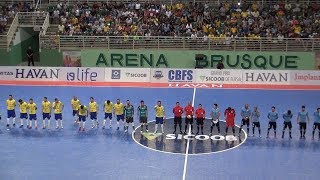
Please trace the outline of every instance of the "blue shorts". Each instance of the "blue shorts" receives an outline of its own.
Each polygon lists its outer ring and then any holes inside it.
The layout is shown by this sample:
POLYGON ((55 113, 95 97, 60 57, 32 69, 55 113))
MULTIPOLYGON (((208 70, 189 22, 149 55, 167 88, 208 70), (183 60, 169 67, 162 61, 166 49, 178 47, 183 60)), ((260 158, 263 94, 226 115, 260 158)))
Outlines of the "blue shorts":
POLYGON ((43 113, 43 120, 48 119, 48 121, 51 117, 50 113, 43 113))
POLYGON ((156 117, 156 124, 163 124, 163 117, 156 117))
POLYGON ((15 118, 16 117, 15 110, 7 110, 7 118, 15 118))
POLYGON ((90 119, 93 120, 97 120, 97 112, 90 112, 90 119))
POLYGON ((28 117, 27 113, 20 113, 20 119, 28 119, 28 117))
POLYGON ((80 121, 85 122, 86 120, 86 116, 84 115, 79 115, 79 121, 82 122, 80 121))
POLYGON ((116 115, 117 119, 117 121, 121 121, 120 120, 124 121, 124 114, 120 115, 116 115))
POLYGON ((78 112, 77 110, 73 110, 72 115, 75 116, 79 113, 78 112))
POLYGON ((29 114, 29 120, 37 120, 36 114, 29 114))
POLYGON ((59 114, 55 114, 55 120, 62 120, 62 114, 60 112, 59 114))
POLYGON ((108 119, 108 117, 111 121, 112 117, 112 113, 105 113, 105 118, 103 119, 108 119))

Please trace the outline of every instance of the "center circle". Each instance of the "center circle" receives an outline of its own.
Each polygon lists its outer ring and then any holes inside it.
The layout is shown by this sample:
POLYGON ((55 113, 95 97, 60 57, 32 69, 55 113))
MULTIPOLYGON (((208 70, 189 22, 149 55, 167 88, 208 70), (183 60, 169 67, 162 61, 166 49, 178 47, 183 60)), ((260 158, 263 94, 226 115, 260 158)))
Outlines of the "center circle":
MULTIPOLYGON (((188 154, 191 155, 207 154, 223 152, 238 147, 246 141, 247 135, 245 131, 242 129, 239 136, 239 126, 235 126, 235 136, 233 136, 232 129, 233 128, 229 128, 227 136, 225 132, 226 126, 225 121, 220 121, 220 132, 219 134, 216 126, 214 126, 211 136, 210 134, 211 126, 211 119, 205 119, 204 126, 204 131, 202 135, 200 127, 199 134, 188 134, 180 133, 179 125, 177 125, 176 132, 177 133, 173 134, 174 130, 174 122, 173 118, 169 118, 164 125, 164 134, 159 133, 161 128, 158 127, 158 133, 154 134, 155 121, 149 122, 148 124, 149 128, 149 132, 146 132, 146 128, 144 126, 141 134, 141 126, 138 127, 132 135, 135 142, 144 147, 152 150, 166 153, 179 154, 186 154, 186 150, 188 141, 189 141, 189 149, 188 154)), ((197 133, 197 126, 195 122, 193 125, 193 132, 197 133)), ((182 126, 182 133, 185 129, 185 125, 183 121, 182 126)))

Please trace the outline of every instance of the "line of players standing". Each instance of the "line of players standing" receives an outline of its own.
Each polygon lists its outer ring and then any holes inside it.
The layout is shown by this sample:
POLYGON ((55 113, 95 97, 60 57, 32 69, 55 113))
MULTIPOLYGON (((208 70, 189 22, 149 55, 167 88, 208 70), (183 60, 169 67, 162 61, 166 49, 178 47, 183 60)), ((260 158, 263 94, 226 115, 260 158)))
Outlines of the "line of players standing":
MULTIPOLYGON (((176 102, 176 106, 173 108, 174 120, 174 130, 173 134, 175 134, 178 125, 181 134, 193 133, 193 120, 195 116, 197 127, 197 134, 199 134, 201 128, 201 134, 203 134, 204 123, 206 115, 205 110, 200 103, 195 111, 190 101, 185 108, 181 107, 179 102, 176 102), (182 119, 183 113, 185 116, 185 128, 183 133, 182 131, 182 119)), ((116 117, 117 123, 117 130, 119 130, 119 123, 121 120, 124 124, 124 129, 127 133, 130 123, 134 131, 135 127, 133 121, 134 113, 134 109, 129 100, 126 101, 126 105, 123 105, 118 98, 117 101, 114 105, 109 99, 103 104, 105 115, 102 128, 105 128, 107 119, 111 120, 109 126, 111 129, 111 123, 114 115, 116 117)), ((85 105, 80 103, 80 101, 77 97, 73 97, 71 104, 75 123, 79 124, 79 131, 84 131, 86 119, 89 115, 92 122, 92 128, 98 127, 99 123, 97 117, 99 108, 97 102, 91 96, 88 109, 85 105)), ((62 112, 65 105, 56 97, 52 105, 45 96, 42 102, 43 129, 50 128, 50 122, 52 111, 54 112, 54 118, 56 121, 56 128, 63 128, 62 117, 62 112), (47 120, 48 124, 46 127, 46 121, 47 120)), ((255 136, 255 129, 258 128, 259 136, 261 138, 260 117, 260 113, 257 107, 254 107, 252 112, 247 103, 241 110, 242 122, 239 131, 239 136, 243 126, 247 126, 247 132, 249 135, 250 125, 250 121, 252 121, 253 136, 255 136)), ((27 128, 32 129, 32 122, 34 121, 36 130, 38 127, 36 114, 37 106, 31 98, 28 103, 19 98, 20 116, 20 127, 22 129, 24 120, 27 120, 27 128), (27 111, 29 111, 29 119, 28 115, 27 111)), ((311 121, 304 105, 302 106, 301 111, 298 112, 297 121, 300 127, 300 138, 305 138, 307 124, 311 121)), ((148 109, 142 100, 137 109, 137 117, 141 125, 141 133, 143 129, 145 125, 148 133, 148 109)), ((165 109, 159 100, 154 108, 156 115, 155 133, 157 133, 159 123, 161 128, 161 133, 163 133, 163 123, 165 123, 165 109)), ((220 126, 221 112, 217 104, 214 104, 211 110, 211 120, 210 135, 212 135, 213 129, 216 126, 219 134, 220 134, 220 126)), ((235 135, 235 121, 236 111, 229 106, 224 112, 226 123, 226 135, 228 132, 228 127, 232 129, 233 135, 235 135)), ((274 106, 273 106, 267 116, 269 120, 269 123, 267 133, 267 138, 269 138, 269 133, 272 128, 274 131, 274 136, 276 139, 277 120, 279 119, 279 115, 274 106)), ((15 111, 16 103, 11 94, 6 102, 7 110, 7 127, 9 130, 10 124, 10 118, 13 118, 13 125, 15 128, 15 111)), ((282 138, 284 138, 285 129, 289 128, 289 137, 292 138, 291 132, 293 115, 290 109, 282 115, 284 122, 282 134, 282 138)), ((319 140, 320 138, 320 107, 313 113, 314 121, 312 135, 312 139, 314 139, 315 130, 319 129, 319 140)))

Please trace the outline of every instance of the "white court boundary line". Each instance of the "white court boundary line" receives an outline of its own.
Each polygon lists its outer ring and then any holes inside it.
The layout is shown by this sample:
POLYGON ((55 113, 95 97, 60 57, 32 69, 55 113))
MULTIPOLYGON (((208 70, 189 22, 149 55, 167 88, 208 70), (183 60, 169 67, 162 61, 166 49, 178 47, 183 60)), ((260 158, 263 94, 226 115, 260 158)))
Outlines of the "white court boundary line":
MULTIPOLYGON (((186 178, 187 166, 189 151, 190 139, 188 139, 187 142, 186 151, 184 164, 183 175, 182 180, 185 180, 186 178)), ((193 89, 192 105, 194 107, 195 98, 196 92, 196 88, 193 89)), ((189 123, 188 127, 189 126, 188 134, 191 134, 191 127, 189 123)))

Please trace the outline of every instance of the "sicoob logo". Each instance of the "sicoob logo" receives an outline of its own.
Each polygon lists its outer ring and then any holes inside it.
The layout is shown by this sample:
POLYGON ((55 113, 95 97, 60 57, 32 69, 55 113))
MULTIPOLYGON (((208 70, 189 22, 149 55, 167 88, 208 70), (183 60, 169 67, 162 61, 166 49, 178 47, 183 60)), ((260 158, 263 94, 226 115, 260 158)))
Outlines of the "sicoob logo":
MULTIPOLYGON (((210 128, 211 120, 206 118, 205 123, 205 127, 209 127, 204 129, 204 134, 197 135, 193 134, 168 134, 165 132, 173 132, 174 122, 172 118, 166 120, 164 126, 165 134, 158 133, 156 134, 148 132, 140 132, 141 128, 139 126, 136 130, 132 135, 135 142, 149 149, 161 152, 177 154, 186 154, 186 146, 189 140, 189 149, 188 151, 190 155, 205 154, 215 153, 227 151, 237 147, 244 143, 247 137, 245 131, 241 130, 240 136, 236 133, 236 136, 233 136, 230 128, 227 136, 224 131, 225 127, 225 122, 220 120, 220 128, 222 133, 219 134, 215 126, 214 130, 211 136, 210 134, 210 128)), ((148 127, 154 127, 155 122, 150 122, 148 127)), ((239 127, 235 126, 235 132, 237 132, 239 132, 239 127)), ((177 132, 179 132, 179 127, 177 127, 177 132)))
POLYGON ((120 79, 121 75, 120 77, 121 71, 119 70, 112 70, 111 75, 111 79, 120 79))

